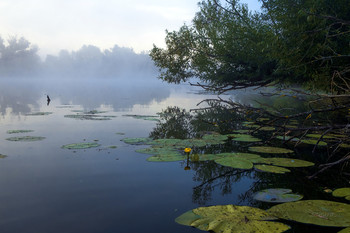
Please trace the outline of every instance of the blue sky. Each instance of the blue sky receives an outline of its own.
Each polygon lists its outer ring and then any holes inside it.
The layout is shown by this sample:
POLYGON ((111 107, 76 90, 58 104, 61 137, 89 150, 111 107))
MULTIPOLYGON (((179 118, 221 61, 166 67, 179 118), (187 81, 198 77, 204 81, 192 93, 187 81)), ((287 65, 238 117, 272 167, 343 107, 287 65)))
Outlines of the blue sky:
MULTIPOLYGON (((120 0, 0 0, 0 36, 4 39, 14 35, 19 37, 23 36, 31 42, 39 46, 41 55, 50 54, 56 54, 60 49, 77 50, 85 44, 91 44, 99 47, 102 49, 107 49, 112 47, 116 44, 120 46, 131 47, 137 52, 151 50, 153 43, 161 47, 164 45, 165 30, 176 30, 185 23, 189 23, 198 9, 197 4, 198 0, 134 0, 130 1, 120 0)), ((259 9, 257 0, 245 0, 241 2, 248 3, 249 7, 254 10, 259 9)))

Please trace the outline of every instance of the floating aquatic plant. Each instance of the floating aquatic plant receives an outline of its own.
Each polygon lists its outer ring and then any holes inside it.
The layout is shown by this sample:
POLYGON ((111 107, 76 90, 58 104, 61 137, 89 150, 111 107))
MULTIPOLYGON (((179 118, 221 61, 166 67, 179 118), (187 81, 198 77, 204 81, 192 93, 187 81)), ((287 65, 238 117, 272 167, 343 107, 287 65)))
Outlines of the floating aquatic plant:
POLYGON ((76 143, 64 145, 63 144, 62 148, 67 149, 86 149, 95 147, 99 147, 101 145, 97 143, 82 142, 84 143, 76 143))
POLYGON ((35 113, 30 113, 24 114, 27 116, 43 116, 52 114, 52 112, 33 112, 35 113))
POLYGON ((274 233, 283 232, 291 228, 289 226, 279 222, 269 221, 270 220, 276 220, 276 218, 270 215, 264 210, 247 206, 223 205, 216 205, 218 206, 201 207, 188 211, 175 219, 176 222, 183 225, 192 226, 204 231, 212 231, 217 233, 240 232, 248 233, 259 232, 265 232, 274 233))
POLYGON ((139 138, 125 138, 120 140, 124 142, 125 143, 135 145, 144 145, 152 141, 152 139, 147 137, 141 137, 139 138))
POLYGON ((288 202, 297 201, 303 198, 303 195, 295 194, 293 194, 291 189, 273 188, 275 189, 268 189, 262 190, 254 194, 253 198, 256 200, 264 202, 281 203, 288 202))
POLYGON ((248 148, 250 151, 262 153, 293 153, 294 151, 288 149, 276 147, 259 146, 255 146, 257 147, 250 147, 248 148))
POLYGON ((338 232, 339 233, 350 233, 350 227, 346 228, 338 232))
POLYGON ((342 227, 350 227, 350 205, 348 204, 337 202, 322 200, 301 200, 303 201, 291 202, 285 203, 274 206, 267 211, 270 214, 279 218, 295 221, 303 223, 312 224, 323 226, 342 227))
POLYGON ((250 161, 242 158, 232 157, 222 157, 224 158, 220 158, 215 160, 213 160, 217 163, 221 165, 230 167, 238 169, 250 169, 253 167, 253 163, 250 161))
POLYGON ((11 141, 18 141, 25 142, 40 141, 44 139, 45 139, 45 137, 35 136, 24 136, 20 137, 14 137, 6 138, 6 140, 11 141))
POLYGON ((226 136, 232 137, 232 140, 236 141, 247 142, 260 142, 261 140, 261 139, 254 137, 248 134, 230 134, 226 136))
POLYGON ((259 171, 268 172, 272 173, 283 174, 287 172, 290 172, 290 170, 286 168, 270 165, 267 165, 264 164, 260 165, 254 165, 254 169, 255 168, 259 171))
POLYGON ((91 114, 74 114, 72 115, 64 115, 64 117, 69 118, 71 118, 81 120, 112 120, 110 119, 117 116, 106 116, 91 114))
POLYGON ((0 154, 0 159, 5 158, 8 156, 6 155, 0 154))
POLYGON ((182 155, 181 153, 174 148, 172 147, 148 147, 150 148, 145 148, 136 150, 136 152, 145 154, 158 155, 182 155))
POLYGON ((8 130, 7 132, 8 134, 12 134, 23 133, 34 132, 34 130, 8 130))
POLYGON ((174 155, 170 154, 171 155, 158 155, 152 156, 148 158, 147 157, 147 161, 152 162, 168 162, 181 161, 185 159, 185 156, 174 155))
POLYGON ((347 200, 350 200, 350 188, 339 188, 335 190, 332 193, 333 196, 336 197, 343 197, 347 200))
POLYGON ((160 121, 159 118, 159 116, 157 115, 131 115, 127 114, 122 116, 128 117, 132 117, 132 118, 145 120, 152 121, 160 121))
POLYGON ((296 159, 286 158, 266 158, 264 159, 265 163, 269 163, 273 165, 285 167, 305 167, 314 166, 314 163, 308 161, 296 159))

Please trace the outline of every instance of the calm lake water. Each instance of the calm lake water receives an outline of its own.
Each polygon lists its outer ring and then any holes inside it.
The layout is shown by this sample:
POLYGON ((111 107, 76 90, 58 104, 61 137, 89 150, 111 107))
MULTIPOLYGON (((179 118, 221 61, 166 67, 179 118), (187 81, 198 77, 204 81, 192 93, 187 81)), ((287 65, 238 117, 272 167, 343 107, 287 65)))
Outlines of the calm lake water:
MULTIPOLYGON (((13 80, 1 80, 0 85, 0 154, 8 156, 0 160, 0 231, 6 233, 38 233, 42 232, 59 233, 94 233, 98 232, 109 233, 115 232, 122 233, 156 233, 203 232, 194 228, 183 226, 175 223, 174 219, 183 213, 196 207, 223 204, 247 205, 266 209, 273 206, 256 201, 252 198, 254 192, 267 188, 289 188, 304 195, 304 199, 331 199, 316 183, 302 179, 311 172, 306 169, 297 169, 290 174, 282 175, 250 171, 241 171, 219 165, 212 162, 199 162, 190 165, 191 170, 185 170, 186 161, 174 162, 146 162, 148 156, 134 151, 145 146, 127 144, 120 140, 127 137, 148 137, 157 125, 157 121, 138 119, 125 115, 155 115, 170 106, 177 106, 187 110, 198 108, 197 104, 204 99, 217 96, 203 93, 201 89, 184 85, 169 85, 155 79, 135 80, 130 77, 117 80, 37 80, 33 81, 13 80), (82 112, 87 112, 92 110, 103 111, 102 116, 109 116, 111 120, 83 120, 64 117, 82 112), (62 149, 63 145, 80 142, 98 142, 101 147, 78 150, 62 149), (27 142, 9 141, 5 138, 25 135, 46 137, 41 141, 27 142), (8 134, 7 130, 33 130, 33 132, 18 134, 8 134), (38 112, 49 112, 49 115, 27 115, 38 112), (46 93, 51 97, 51 103, 47 105, 46 93)), ((338 232, 337 228, 317 228, 294 223, 292 232, 309 232, 313 231, 338 232)), ((228 97, 245 101, 249 100, 250 93, 241 92, 228 97)), ((218 151, 231 151, 242 145, 219 146, 212 149, 218 151)), ((309 160, 313 158, 305 156, 309 160)))

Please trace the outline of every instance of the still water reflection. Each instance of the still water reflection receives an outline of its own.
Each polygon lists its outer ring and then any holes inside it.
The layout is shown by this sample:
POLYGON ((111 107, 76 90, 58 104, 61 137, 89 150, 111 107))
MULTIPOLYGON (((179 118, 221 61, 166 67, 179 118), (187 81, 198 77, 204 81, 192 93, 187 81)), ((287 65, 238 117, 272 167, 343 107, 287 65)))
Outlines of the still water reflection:
MULTIPOLYGON (((265 209, 270 206, 252 201, 252 194, 258 190, 271 187, 277 182, 281 188, 289 188, 313 197, 321 194, 313 189, 313 185, 298 180, 298 176, 292 175, 279 176, 248 171, 239 171, 210 162, 190 163, 191 170, 184 170, 187 161, 178 162, 154 163, 146 161, 147 155, 136 153, 135 149, 141 147, 122 143, 121 139, 127 137, 146 137, 151 134, 156 135, 160 126, 156 122, 133 118, 124 115, 155 115, 170 106, 178 106, 187 111, 193 108, 203 99, 216 97, 209 94, 200 94, 198 89, 186 85, 172 86, 155 81, 145 80, 135 80, 122 83, 108 80, 42 81, 1 81, 0 90, 0 153, 9 156, 0 160, 0 228, 2 232, 10 233, 15 232, 50 232, 54 233, 97 232, 153 232, 202 232, 196 229, 179 225, 174 222, 175 218, 190 209, 205 205, 231 204, 257 206, 265 209), (20 129, 35 130, 28 135, 45 137, 43 141, 27 142, 12 142, 5 139, 11 136, 6 131, 20 129), (63 117, 77 112, 92 110, 104 111, 101 115, 111 116, 111 120, 82 120, 63 117), (60 146, 78 142, 98 142, 102 146, 83 150, 64 150, 60 146), (35 116, 27 115, 36 112, 47 112, 52 114, 35 116), (51 101, 48 106, 46 95, 50 95, 51 101)), ((233 148, 222 145, 209 149, 213 151, 229 151, 233 148)), ((239 97, 246 98, 248 94, 241 93, 239 97)), ((198 126, 200 130, 206 130, 202 126, 198 126)), ((309 230, 302 228, 299 232, 309 230)))

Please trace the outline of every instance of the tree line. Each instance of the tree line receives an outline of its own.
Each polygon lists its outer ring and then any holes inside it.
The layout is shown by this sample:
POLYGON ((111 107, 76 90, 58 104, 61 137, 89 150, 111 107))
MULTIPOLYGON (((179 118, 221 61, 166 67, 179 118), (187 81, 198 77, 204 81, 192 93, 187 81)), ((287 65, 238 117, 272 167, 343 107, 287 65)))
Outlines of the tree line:
POLYGON ((56 55, 49 55, 43 60, 38 56, 39 47, 33 44, 23 37, 19 38, 13 36, 5 40, 0 37, 0 78, 17 77, 21 77, 25 78, 32 77, 48 77, 73 78, 77 77, 112 78, 130 74, 135 75, 156 74, 156 70, 148 54, 144 52, 139 54, 135 53, 132 48, 127 48, 116 45, 112 48, 103 50, 93 45, 83 45, 79 50, 75 51, 62 50, 56 55))

